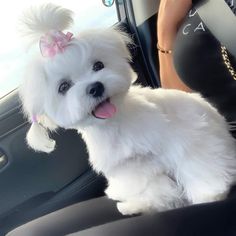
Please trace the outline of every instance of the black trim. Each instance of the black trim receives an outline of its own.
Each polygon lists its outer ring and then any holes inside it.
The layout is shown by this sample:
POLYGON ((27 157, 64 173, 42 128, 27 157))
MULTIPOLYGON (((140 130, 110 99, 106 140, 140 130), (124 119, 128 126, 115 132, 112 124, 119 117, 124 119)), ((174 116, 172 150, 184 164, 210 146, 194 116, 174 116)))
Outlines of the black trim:
POLYGON ((156 16, 150 18, 140 26, 136 27, 135 17, 134 16, 132 2, 131 0, 119 0, 119 6, 120 6, 119 10, 124 11, 125 19, 130 30, 130 32, 134 37, 135 42, 139 46, 140 56, 143 62, 143 72, 148 75, 146 79, 148 82, 149 86, 156 87, 160 86, 158 72, 157 68, 158 68, 157 54, 156 43, 156 16))

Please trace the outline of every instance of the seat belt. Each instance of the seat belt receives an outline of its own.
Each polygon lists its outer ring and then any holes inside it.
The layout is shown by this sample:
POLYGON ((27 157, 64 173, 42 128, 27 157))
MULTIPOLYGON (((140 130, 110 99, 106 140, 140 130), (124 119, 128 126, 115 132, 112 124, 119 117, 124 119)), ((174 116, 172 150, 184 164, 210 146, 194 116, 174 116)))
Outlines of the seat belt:
POLYGON ((201 1, 195 5, 195 7, 200 17, 211 32, 215 37, 215 38, 219 40, 222 45, 226 47, 229 52, 236 58, 236 17, 227 4, 224 0, 203 0, 201 1))

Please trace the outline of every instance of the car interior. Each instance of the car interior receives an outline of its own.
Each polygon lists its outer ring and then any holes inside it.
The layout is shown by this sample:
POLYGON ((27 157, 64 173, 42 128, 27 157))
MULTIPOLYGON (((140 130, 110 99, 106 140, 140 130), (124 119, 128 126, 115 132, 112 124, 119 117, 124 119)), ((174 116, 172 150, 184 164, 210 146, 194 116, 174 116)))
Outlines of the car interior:
MULTIPOLYGON (((88 155, 85 144, 82 138, 76 131, 60 129, 50 135, 56 140, 57 145, 56 150, 49 154, 40 152, 36 152, 27 146, 25 138, 30 125, 24 116, 17 88, 0 98, 0 187, 1 191, 0 198, 0 236, 3 236, 20 226, 28 222, 63 208, 83 201, 87 201, 105 195, 106 179, 93 171, 88 161, 88 155)), ((134 44, 128 46, 132 56, 132 60, 131 64, 138 75, 136 83, 154 88, 160 87, 158 53, 157 48, 156 27, 157 13, 160 0, 120 0, 110 1, 100 0, 102 4, 114 2, 117 11, 118 21, 115 25, 128 33, 133 40, 134 44)), ((231 212, 236 211, 232 207, 231 212)))
MULTIPOLYGON (((0 187, 1 191, 0 198, 0 235, 4 235, 15 228, 25 223, 44 215, 75 203, 104 195, 104 189, 106 185, 106 181, 104 177, 95 173, 91 168, 88 162, 88 156, 85 145, 81 137, 73 130, 67 131, 60 129, 51 135, 57 142, 57 149, 50 154, 47 154, 33 151, 26 145, 25 136, 30 124, 26 120, 23 115, 17 89, 15 89, 0 99, 0 187)), ((156 19, 159 0, 116 0, 115 2, 119 21, 116 25, 130 34, 134 41, 135 45, 130 47, 133 58, 132 65, 138 74, 138 78, 136 82, 144 86, 159 87, 157 52, 156 45, 156 19)))

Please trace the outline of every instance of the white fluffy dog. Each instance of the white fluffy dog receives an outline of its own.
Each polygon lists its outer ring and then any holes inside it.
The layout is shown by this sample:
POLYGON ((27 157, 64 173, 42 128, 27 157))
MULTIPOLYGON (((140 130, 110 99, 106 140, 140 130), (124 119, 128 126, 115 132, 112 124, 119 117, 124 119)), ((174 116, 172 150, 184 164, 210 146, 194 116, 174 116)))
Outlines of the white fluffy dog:
POLYGON ((81 133, 87 145, 91 166, 98 172, 104 174, 108 181, 108 187, 105 192, 110 198, 118 201, 117 206, 121 213, 128 214, 163 210, 185 205, 213 201, 224 197, 235 180, 236 172, 236 148, 235 141, 229 132, 225 119, 207 102, 199 95, 175 90, 153 89, 130 85, 137 78, 129 63, 131 56, 126 46, 131 41, 127 35, 115 29, 95 30, 84 32, 75 37, 70 33, 62 33, 72 21, 70 11, 53 5, 45 5, 25 16, 24 22, 28 28, 30 36, 35 36, 39 40, 41 53, 33 59, 27 70, 25 80, 20 90, 24 110, 32 125, 27 135, 28 144, 37 151, 52 152, 55 147, 55 141, 49 138, 47 131, 62 127, 68 129, 75 129, 81 133))

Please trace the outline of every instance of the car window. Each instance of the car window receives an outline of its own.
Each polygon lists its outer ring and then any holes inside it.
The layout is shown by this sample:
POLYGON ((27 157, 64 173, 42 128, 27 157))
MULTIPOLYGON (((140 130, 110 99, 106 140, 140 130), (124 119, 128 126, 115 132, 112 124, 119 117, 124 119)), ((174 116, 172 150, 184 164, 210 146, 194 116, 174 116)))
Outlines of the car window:
MULTIPOLYGON (((0 10, 0 27, 2 31, 1 35, 0 44, 0 98, 11 91, 18 87, 22 78, 25 64, 28 56, 19 34, 19 19, 23 11, 31 6, 38 5, 41 3, 45 3, 45 0, 22 0, 20 1, 8 0, 0 10)), ((104 1, 100 0, 84 1, 86 0, 50 0, 51 3, 57 4, 72 10, 75 13, 74 18, 74 24, 70 30, 76 35, 82 30, 89 28, 109 27, 118 21, 116 7, 114 3, 111 7, 105 7, 104 2, 108 5, 113 1, 108 0, 104 1)))

